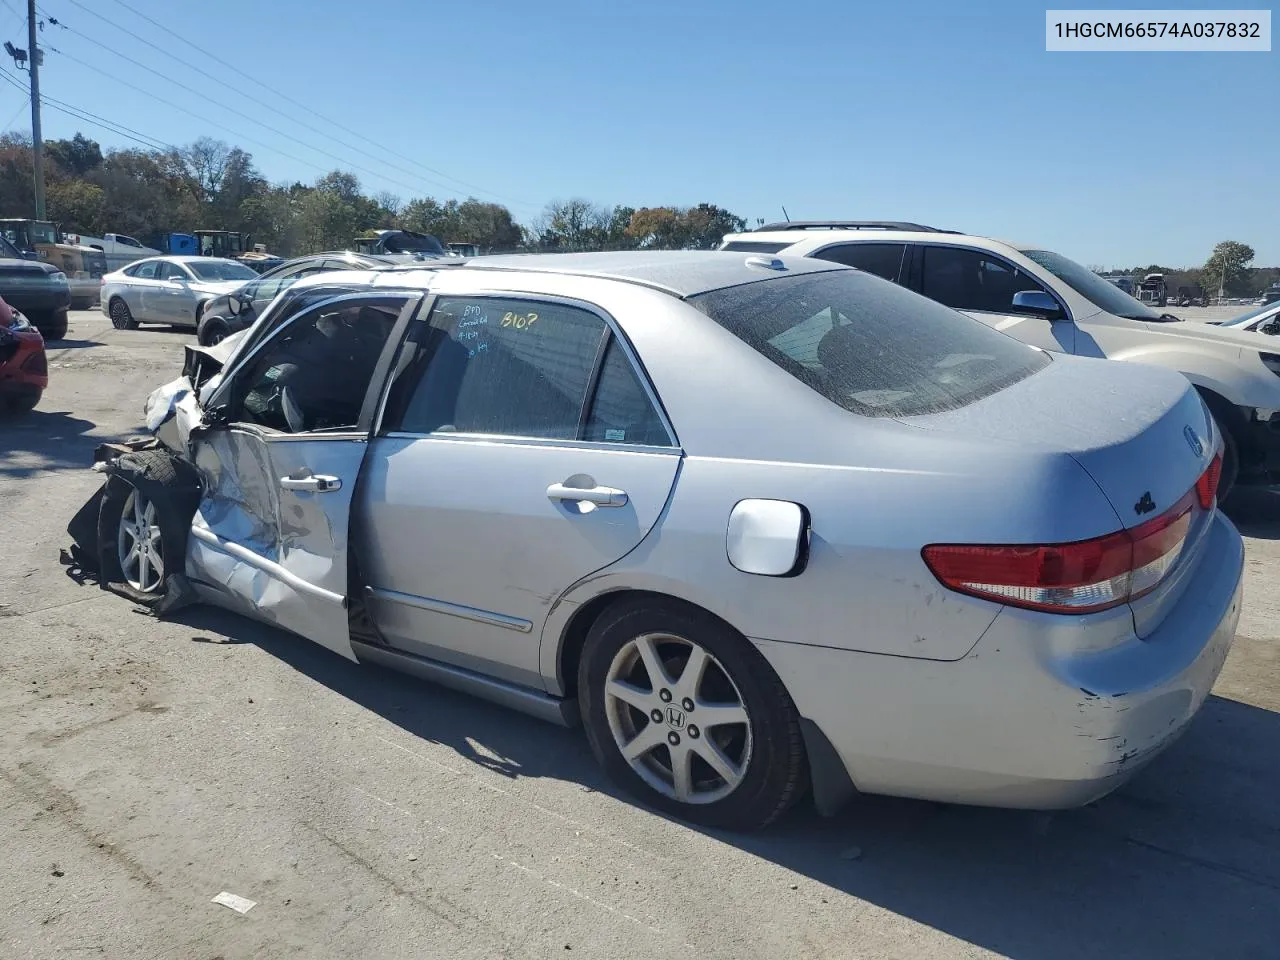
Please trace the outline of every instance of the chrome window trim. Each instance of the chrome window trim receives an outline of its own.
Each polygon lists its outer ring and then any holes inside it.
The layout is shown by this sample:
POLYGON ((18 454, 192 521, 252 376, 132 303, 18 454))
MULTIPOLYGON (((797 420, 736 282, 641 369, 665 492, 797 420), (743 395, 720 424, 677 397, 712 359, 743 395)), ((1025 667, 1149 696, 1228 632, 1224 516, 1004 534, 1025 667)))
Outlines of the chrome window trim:
POLYGON ((619 452, 683 457, 684 451, 678 447, 645 445, 603 441, 571 440, 552 438, 540 438, 506 435, 454 432, 441 432, 425 433, 409 431, 391 431, 377 435, 381 438, 413 440, 425 440, 460 443, 594 450, 604 452, 619 452))

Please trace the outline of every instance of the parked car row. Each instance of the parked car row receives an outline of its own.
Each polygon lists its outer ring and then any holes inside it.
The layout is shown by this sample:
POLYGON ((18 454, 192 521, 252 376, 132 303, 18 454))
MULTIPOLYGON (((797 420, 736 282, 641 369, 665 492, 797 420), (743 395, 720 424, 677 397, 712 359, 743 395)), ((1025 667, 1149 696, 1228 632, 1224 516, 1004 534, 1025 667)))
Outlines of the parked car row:
MULTIPOLYGON (((1206 699, 1231 644, 1240 610, 1243 541, 1217 507, 1225 441, 1200 393, 1172 362, 1117 364, 1099 358, 1176 329, 1129 298, 1109 300, 1062 257, 919 228, 859 229, 783 229, 728 238, 729 251, 458 258, 299 275, 257 314, 253 324, 211 346, 188 346, 183 374, 147 401, 151 441, 103 453, 107 482, 72 525, 80 558, 145 602, 169 605, 186 598, 223 606, 290 630, 351 660, 388 665, 563 724, 579 722, 604 769, 644 802, 692 821, 747 830, 767 824, 807 793, 828 813, 858 791, 976 804, 1052 808, 1086 803, 1114 789, 1176 738, 1206 699)), ((1237 355, 1260 335, 1218 331, 1181 349, 1188 356, 1235 337, 1237 355)))

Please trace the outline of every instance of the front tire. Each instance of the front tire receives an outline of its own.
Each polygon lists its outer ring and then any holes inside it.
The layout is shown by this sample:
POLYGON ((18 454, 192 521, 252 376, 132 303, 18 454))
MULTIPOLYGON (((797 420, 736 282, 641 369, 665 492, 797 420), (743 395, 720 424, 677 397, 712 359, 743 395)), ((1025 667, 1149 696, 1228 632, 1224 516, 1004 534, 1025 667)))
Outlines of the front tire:
POLYGON ((132 330, 137 328, 138 324, 127 304, 123 299, 117 297, 110 301, 108 311, 113 327, 119 330, 132 330))
POLYGON ((68 330, 69 320, 67 308, 51 312, 31 315, 30 320, 46 341, 64 340, 68 330))
POLYGON ((225 323, 220 320, 215 319, 207 322, 200 329, 198 339, 203 346, 215 346, 231 334, 225 323))
POLYGON ((602 614, 588 634, 579 667, 578 692, 583 722, 594 755, 613 779, 644 802, 671 815, 707 826, 746 831, 763 828, 787 810, 801 796, 808 779, 798 713, 783 685, 759 651, 727 625, 707 613, 671 600, 626 601, 602 614))

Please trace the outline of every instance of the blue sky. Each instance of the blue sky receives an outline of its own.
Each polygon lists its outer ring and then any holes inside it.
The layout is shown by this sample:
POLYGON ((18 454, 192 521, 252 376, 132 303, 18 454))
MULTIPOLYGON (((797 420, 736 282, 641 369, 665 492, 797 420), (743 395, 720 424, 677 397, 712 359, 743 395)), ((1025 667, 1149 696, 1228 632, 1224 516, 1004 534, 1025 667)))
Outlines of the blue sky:
MULTIPOLYGON (((337 165, 354 170, 368 191, 501 200, 525 223, 550 199, 583 196, 602 204, 661 205, 714 202, 752 219, 833 217, 905 219, 1048 246, 1090 265, 1200 264, 1216 241, 1235 238, 1256 247, 1259 264, 1280 264, 1280 53, 1049 54, 1044 51, 1044 4, 789 2, 738 0, 441 3, 310 0, 122 1, 219 58, 204 57, 114 0, 38 0, 42 11, 71 29, 46 28, 42 92, 167 143, 181 144, 207 134, 245 147, 268 179, 310 181, 337 165), (240 70, 347 128, 343 131, 238 77, 240 70), (190 94, 120 57, 120 53, 202 92, 190 94), (120 27, 179 57, 147 47, 120 27)), ((57 138, 82 130, 106 146, 131 146, 124 138, 45 108, 45 137, 57 138)), ((0 0, 0 37, 26 47, 21 0, 0 0)), ((18 91, 0 84, 0 122, 27 123, 18 91)))

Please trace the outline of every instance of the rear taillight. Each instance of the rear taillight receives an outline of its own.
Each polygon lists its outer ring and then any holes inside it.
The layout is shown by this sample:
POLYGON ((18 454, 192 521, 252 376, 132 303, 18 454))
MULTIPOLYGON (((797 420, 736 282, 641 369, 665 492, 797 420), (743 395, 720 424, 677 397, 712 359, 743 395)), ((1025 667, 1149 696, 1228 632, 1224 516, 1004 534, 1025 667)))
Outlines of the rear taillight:
POLYGON ((1214 457, 1208 469, 1201 475, 1196 484, 1196 493, 1201 507, 1206 510, 1211 509, 1215 501, 1221 476, 1223 457, 1220 451, 1214 457))
POLYGON ((1012 606, 1055 613, 1079 614, 1099 611, 1136 599, 1156 588, 1176 564, 1191 526, 1194 506, 1212 510, 1222 466, 1220 453, 1190 491, 1171 509, 1137 527, 1085 541, 1050 545, 934 545, 923 548, 923 559, 940 582, 950 589, 1012 606))

